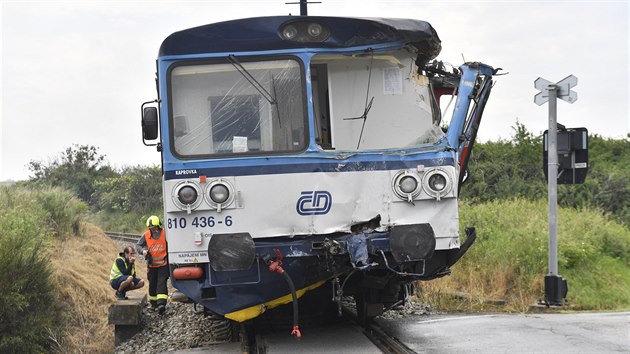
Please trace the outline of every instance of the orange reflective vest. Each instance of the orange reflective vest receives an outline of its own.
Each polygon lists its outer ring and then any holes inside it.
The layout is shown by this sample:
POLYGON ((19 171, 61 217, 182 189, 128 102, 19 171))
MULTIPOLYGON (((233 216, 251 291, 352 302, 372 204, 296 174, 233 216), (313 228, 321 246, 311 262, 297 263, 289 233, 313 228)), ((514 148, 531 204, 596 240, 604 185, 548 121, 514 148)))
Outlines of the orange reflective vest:
POLYGON ((154 268, 161 267, 167 265, 167 251, 165 233, 162 228, 159 239, 155 239, 151 237, 151 231, 147 230, 144 235, 148 250, 151 255, 150 262, 148 265, 150 268, 154 268))

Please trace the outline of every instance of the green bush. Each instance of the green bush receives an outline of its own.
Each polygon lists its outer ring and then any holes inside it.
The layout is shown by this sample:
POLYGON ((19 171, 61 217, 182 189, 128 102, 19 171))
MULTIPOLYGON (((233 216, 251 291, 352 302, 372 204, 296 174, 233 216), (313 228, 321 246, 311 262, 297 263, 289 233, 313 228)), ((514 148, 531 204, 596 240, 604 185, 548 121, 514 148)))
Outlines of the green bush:
POLYGON ((78 235, 80 230, 81 223, 88 209, 86 204, 79 200, 69 191, 59 188, 45 188, 39 191, 35 195, 36 202, 48 213, 48 217, 47 221, 53 230, 55 236, 70 235, 78 235))
POLYGON ((88 145, 78 145, 74 144, 62 152, 53 160, 49 162, 35 161, 30 161, 28 165, 29 169, 32 174, 31 178, 27 183, 31 185, 42 185, 60 187, 73 191, 76 196, 83 201, 91 205, 94 205, 93 195, 95 191, 95 183, 100 180, 115 175, 115 173, 111 167, 106 164, 104 155, 100 155, 97 147, 88 145))
MULTIPOLYGON (((461 188, 461 197, 467 201, 480 202, 517 198, 525 198, 533 200, 547 199, 547 184, 543 171, 543 158, 542 137, 529 132, 522 124, 516 122, 511 140, 505 140, 476 144, 472 153, 469 167, 470 175, 469 181, 461 188)), ((615 140, 589 135, 589 169, 585 183, 576 185, 558 185, 558 201, 560 206, 578 208, 597 208, 602 210, 613 219, 630 227, 630 139, 615 140)))
POLYGON ((77 233, 86 205, 75 198, 72 193, 58 188, 31 189, 24 187, 0 187, 0 283, 4 287, 0 295, 0 352, 44 352, 52 349, 63 328, 63 322, 48 257, 55 238, 64 237, 77 233))
POLYGON ((102 179, 95 183, 95 190, 94 198, 97 202, 96 203, 97 210, 110 212, 114 213, 119 212, 144 212, 152 210, 158 210, 162 208, 162 173, 160 166, 135 166, 133 167, 126 167, 114 176, 102 179))
POLYGON ((20 236, 9 236, 1 235, 0 240, 0 281, 3 285, 3 290, 0 296, 0 352, 4 353, 21 352, 27 353, 49 351, 53 344, 49 338, 58 336, 62 327, 60 327, 61 320, 60 313, 51 276, 51 272, 45 252, 44 243, 37 227, 20 236))
POLYGON ((134 211, 128 212, 119 212, 121 211, 112 212, 100 211, 89 216, 90 221, 106 231, 133 233, 141 233, 146 231, 145 223, 148 217, 152 215, 157 215, 162 219, 163 212, 161 209, 153 212, 138 212, 134 211))
POLYGON ((0 208, 6 215, 0 219, 0 229, 7 233, 18 234, 23 227, 29 228, 34 225, 41 230, 41 234, 51 234, 58 237, 66 235, 75 235, 79 233, 80 225, 87 211, 87 205, 76 198, 72 192, 57 187, 37 186, 26 187, 20 186, 0 187, 0 208))
POLYGON ((135 232, 143 230, 145 221, 149 215, 162 215, 162 172, 159 166, 137 166, 123 168, 119 174, 99 181, 95 184, 94 200, 97 201, 95 210, 89 219, 105 230, 121 232, 135 232))

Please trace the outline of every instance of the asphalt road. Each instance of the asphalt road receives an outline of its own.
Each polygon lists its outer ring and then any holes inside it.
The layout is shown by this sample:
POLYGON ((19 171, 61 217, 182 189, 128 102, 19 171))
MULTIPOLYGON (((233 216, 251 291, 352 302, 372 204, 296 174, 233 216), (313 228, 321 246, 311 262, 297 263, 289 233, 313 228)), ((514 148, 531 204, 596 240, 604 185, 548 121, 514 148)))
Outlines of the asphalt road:
POLYGON ((417 353, 630 353, 630 312, 612 313, 545 314, 508 314, 423 316, 391 320, 378 320, 388 333, 396 337, 417 353))
MULTIPOLYGON (((630 312, 615 312, 617 313, 531 314, 430 315, 388 320, 376 319, 385 331, 397 338, 411 349, 418 353, 444 354, 449 353, 624 353, 630 353, 630 312)), ((332 325, 303 330, 303 340, 297 341, 286 331, 263 336, 268 353, 381 353, 364 335, 359 328, 350 323, 343 322, 332 325)), ((239 343, 226 343, 207 348, 192 349, 175 353, 240 353, 239 343)))

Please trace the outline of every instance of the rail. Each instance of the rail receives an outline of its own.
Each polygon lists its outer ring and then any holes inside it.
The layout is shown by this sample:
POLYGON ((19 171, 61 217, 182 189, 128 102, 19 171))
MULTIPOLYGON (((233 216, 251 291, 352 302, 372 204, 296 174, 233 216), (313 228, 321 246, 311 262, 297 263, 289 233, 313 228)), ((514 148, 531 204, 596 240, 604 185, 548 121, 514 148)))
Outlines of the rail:
POLYGON ((114 240, 132 243, 134 244, 138 242, 138 241, 142 235, 140 234, 121 233, 115 232, 105 232, 105 234, 109 237, 114 240))
MULTIPOLYGON (((377 321, 373 321, 363 326, 359 324, 356 314, 351 310, 344 306, 343 309, 343 317, 347 320, 346 324, 352 327, 359 328, 368 341, 375 345, 382 353, 389 354, 415 354, 416 352, 410 348, 397 338, 389 334, 377 321)), ((260 326, 253 324, 247 325, 239 324, 241 351, 247 354, 265 354, 277 352, 278 348, 273 348, 269 349, 265 334, 259 333, 260 326)), ((285 340, 291 342, 289 349, 293 343, 298 347, 293 347, 297 353, 299 345, 293 336, 286 336, 285 340)), ((334 351, 335 342, 330 342, 328 348, 330 352, 334 351)), ((283 343, 281 351, 287 350, 287 343, 283 343)), ((343 343, 339 350, 342 351, 346 348, 343 343)), ((277 341, 274 345, 278 345, 277 341)))
MULTIPOLYGON (((397 338, 390 335, 375 321, 372 321, 361 327, 364 335, 384 353, 393 354, 411 354, 416 353, 397 338)), ((358 324, 358 319, 355 313, 346 307, 343 307, 343 313, 344 317, 357 324, 358 324)))

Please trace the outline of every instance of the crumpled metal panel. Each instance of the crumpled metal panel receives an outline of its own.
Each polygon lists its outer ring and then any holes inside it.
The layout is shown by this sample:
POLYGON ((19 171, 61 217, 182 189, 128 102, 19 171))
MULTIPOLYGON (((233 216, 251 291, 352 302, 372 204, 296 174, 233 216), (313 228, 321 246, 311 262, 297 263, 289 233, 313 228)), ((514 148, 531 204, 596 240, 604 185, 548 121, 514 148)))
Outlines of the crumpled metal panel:
POLYGON ((350 258, 352 263, 355 268, 360 268, 364 267, 368 265, 368 254, 367 239, 364 234, 355 234, 347 239, 347 246, 350 258))

